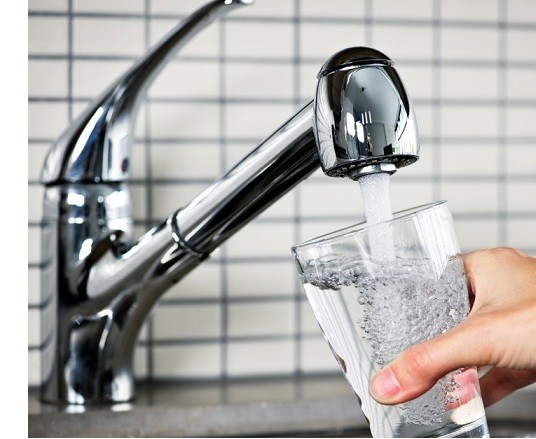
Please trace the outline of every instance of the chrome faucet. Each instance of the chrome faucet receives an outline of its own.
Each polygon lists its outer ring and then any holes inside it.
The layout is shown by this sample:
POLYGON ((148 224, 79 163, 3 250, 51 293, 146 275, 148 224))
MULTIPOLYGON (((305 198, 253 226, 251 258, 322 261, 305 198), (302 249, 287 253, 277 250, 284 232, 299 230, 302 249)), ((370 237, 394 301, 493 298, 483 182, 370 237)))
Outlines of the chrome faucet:
POLYGON ((42 232, 43 262, 42 294, 45 301, 44 332, 49 334, 42 355, 42 399, 51 402, 77 404, 130 401, 134 397, 133 350, 140 328, 155 303, 166 290, 205 260, 213 251, 253 218, 321 166, 326 175, 355 179, 374 172, 392 172, 419 159, 419 143, 414 111, 393 62, 380 51, 364 47, 347 48, 330 57, 320 70, 316 97, 293 116, 235 166, 185 206, 174 212, 158 226, 150 230, 136 242, 132 242, 131 200, 128 184, 131 142, 136 111, 149 85, 161 69, 190 38, 212 21, 238 6, 249 4, 253 0, 213 0, 180 23, 135 65, 101 95, 64 133, 49 150, 42 172, 42 182, 45 187, 42 232))

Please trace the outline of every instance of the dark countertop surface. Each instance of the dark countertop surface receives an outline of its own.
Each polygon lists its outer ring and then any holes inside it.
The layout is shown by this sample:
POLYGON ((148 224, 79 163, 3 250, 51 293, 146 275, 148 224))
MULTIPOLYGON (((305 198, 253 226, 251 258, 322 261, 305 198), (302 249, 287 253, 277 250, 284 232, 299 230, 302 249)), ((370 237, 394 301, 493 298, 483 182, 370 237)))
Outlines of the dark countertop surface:
MULTIPOLYGON (((37 389, 29 389, 28 408, 28 437, 370 437, 367 422, 350 387, 342 376, 308 376, 296 378, 262 378, 243 380, 180 382, 143 382, 137 384, 137 396, 134 402, 102 406, 58 406, 39 402, 37 389)), ((518 392, 486 410, 492 437, 536 437, 536 392, 533 388, 518 392)))

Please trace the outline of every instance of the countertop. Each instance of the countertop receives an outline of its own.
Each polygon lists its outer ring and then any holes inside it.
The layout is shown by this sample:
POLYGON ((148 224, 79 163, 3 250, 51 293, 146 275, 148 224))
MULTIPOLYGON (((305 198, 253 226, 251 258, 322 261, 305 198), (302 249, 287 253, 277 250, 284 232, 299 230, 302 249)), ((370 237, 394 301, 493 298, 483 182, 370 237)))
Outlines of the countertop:
MULTIPOLYGON (((143 382, 137 384, 137 396, 134 402, 102 406, 59 406, 39 402, 37 390, 30 388, 28 398, 28 437, 311 437, 371 437, 367 423, 359 407, 357 400, 343 376, 308 376, 293 378, 273 378, 219 381, 177 382, 143 382)), ((536 390, 519 391, 486 410, 492 437, 535 437, 532 433, 536 433, 536 390)))

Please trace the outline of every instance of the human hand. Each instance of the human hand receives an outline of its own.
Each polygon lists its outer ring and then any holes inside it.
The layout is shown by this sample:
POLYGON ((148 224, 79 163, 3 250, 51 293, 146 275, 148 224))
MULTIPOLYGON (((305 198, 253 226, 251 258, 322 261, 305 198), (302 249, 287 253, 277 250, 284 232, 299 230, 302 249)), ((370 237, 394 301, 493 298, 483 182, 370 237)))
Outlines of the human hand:
POLYGON ((429 390, 441 377, 454 370, 468 366, 491 366, 490 370, 479 380, 485 406, 491 405, 511 393, 536 381, 536 259, 512 248, 496 248, 496 249, 476 251, 462 256, 469 287, 471 310, 467 318, 454 328, 427 341, 410 347, 373 377, 369 389, 372 397, 382 404, 392 405, 412 400, 429 390))

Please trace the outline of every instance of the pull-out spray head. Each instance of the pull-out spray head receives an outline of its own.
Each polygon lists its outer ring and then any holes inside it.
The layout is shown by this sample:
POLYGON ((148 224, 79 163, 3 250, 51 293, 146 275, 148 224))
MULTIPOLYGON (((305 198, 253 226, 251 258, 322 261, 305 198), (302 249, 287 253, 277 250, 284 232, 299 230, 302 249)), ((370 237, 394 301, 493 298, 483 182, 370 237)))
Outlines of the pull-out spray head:
POLYGON ((319 155, 323 171, 327 176, 348 177, 355 180, 364 175, 381 172, 395 173, 396 169, 413 163, 419 158, 419 147, 418 132, 414 111, 403 84, 390 58, 377 50, 366 47, 353 47, 342 50, 328 59, 319 72, 314 108, 314 133, 319 151, 319 155))

